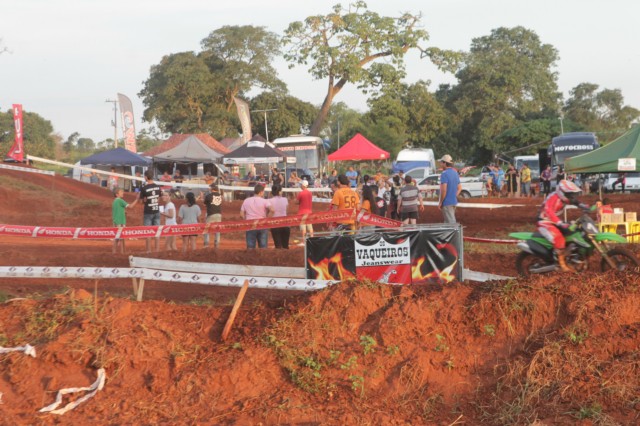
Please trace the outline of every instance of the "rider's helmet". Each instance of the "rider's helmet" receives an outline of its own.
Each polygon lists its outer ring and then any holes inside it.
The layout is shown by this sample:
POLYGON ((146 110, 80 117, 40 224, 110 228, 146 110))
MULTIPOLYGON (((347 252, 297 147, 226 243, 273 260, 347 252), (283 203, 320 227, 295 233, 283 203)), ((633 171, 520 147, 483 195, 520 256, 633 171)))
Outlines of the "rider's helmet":
POLYGON ((581 191, 577 185, 573 182, 568 180, 561 180, 557 186, 556 192, 563 202, 568 203, 574 201, 577 196, 581 191))

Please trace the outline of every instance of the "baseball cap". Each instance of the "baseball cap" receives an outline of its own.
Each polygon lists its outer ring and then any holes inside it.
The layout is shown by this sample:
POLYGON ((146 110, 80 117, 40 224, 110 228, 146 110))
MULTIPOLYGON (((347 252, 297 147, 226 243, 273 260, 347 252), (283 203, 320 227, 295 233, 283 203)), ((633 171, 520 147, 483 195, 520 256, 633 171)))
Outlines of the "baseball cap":
POLYGON ((439 161, 449 163, 453 163, 452 157, 451 156, 447 154, 448 155, 444 155, 439 161))
POLYGON ((307 180, 303 180, 300 182, 301 186, 308 187, 309 183, 307 180))

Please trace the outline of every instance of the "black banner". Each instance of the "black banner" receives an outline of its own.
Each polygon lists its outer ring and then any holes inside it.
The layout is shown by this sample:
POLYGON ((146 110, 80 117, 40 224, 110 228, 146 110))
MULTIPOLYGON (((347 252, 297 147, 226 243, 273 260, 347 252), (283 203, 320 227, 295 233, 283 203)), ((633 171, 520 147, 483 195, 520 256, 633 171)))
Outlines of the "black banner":
POLYGON ((433 282, 449 282, 459 279, 462 273, 462 233, 460 225, 443 225, 434 226, 420 226, 412 230, 402 230, 366 232, 356 233, 352 235, 342 234, 319 236, 308 238, 306 242, 306 264, 307 278, 322 280, 342 280, 350 278, 366 278, 378 282, 398 284, 413 284, 433 282))

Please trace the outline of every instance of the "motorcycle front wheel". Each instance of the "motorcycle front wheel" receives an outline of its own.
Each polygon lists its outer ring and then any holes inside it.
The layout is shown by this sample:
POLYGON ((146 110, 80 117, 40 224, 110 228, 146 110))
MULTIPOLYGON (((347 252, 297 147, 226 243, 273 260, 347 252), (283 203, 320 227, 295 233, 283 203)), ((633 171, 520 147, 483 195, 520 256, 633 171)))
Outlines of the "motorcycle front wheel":
POLYGON ((527 277, 540 272, 535 272, 535 270, 539 269, 545 266, 550 266, 550 264, 543 258, 533 254, 526 252, 520 252, 516 259, 516 267, 519 275, 527 277))
MULTIPOLYGON (((640 268, 640 262, 634 254, 629 251, 625 249, 620 248, 616 248, 607 252, 607 256, 611 259, 616 266, 616 270, 621 271, 638 271, 640 268)), ((601 263, 601 271, 605 272, 612 269, 611 267, 605 258, 602 258, 601 263)))

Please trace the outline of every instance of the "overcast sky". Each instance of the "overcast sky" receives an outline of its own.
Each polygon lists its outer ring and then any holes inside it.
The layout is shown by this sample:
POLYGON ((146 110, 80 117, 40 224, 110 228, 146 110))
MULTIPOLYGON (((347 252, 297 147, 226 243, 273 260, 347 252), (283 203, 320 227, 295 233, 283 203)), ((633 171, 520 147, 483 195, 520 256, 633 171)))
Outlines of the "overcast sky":
MULTIPOLYGON (((13 103, 21 103, 26 111, 34 112, 51 121, 55 130, 65 138, 75 131, 97 142, 113 136, 113 108, 105 99, 114 99, 118 91, 132 98, 137 131, 149 124, 142 122, 143 105, 138 95, 152 65, 157 64, 164 55, 186 51, 200 51, 200 41, 212 31, 226 25, 248 25, 263 26, 280 35, 289 23, 311 15, 328 13, 337 0, 308 2, 297 0, 35 0, 0 0, 0 39, 11 52, 0 55, 0 109, 7 112, 13 103)), ((581 82, 592 82, 604 88, 621 90, 627 104, 640 109, 640 85, 637 81, 640 68, 640 52, 637 48, 637 17, 640 11, 640 2, 616 0, 543 0, 531 1, 507 0, 369 0, 369 8, 383 15, 397 16, 402 12, 423 13, 423 27, 430 33, 429 45, 454 50, 468 50, 473 38, 487 35, 497 27, 523 26, 536 32, 543 43, 551 44, 559 51, 560 59, 557 65, 559 87, 566 97, 571 89, 581 82)), ((276 63, 280 78, 286 82, 292 95, 317 105, 323 101, 326 82, 312 80, 304 67, 289 69, 282 59, 276 63)), ((452 76, 440 73, 414 51, 407 57, 408 83, 420 79, 432 81, 433 91, 441 83, 455 81, 452 76)), ((362 111, 366 110, 366 97, 350 86, 335 99, 362 111)))

